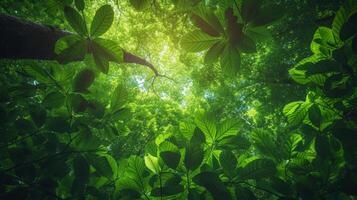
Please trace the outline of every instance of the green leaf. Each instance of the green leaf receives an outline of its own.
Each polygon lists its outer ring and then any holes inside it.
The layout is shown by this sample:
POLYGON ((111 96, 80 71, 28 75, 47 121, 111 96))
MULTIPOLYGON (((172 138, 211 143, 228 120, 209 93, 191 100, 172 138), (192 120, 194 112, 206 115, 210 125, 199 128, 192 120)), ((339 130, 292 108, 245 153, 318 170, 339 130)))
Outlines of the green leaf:
POLYGON ((58 92, 52 92, 48 94, 43 98, 42 105, 47 108, 58 108, 64 105, 65 97, 62 93, 58 92))
POLYGON ((315 140, 315 150, 318 158, 324 160, 328 160, 330 156, 330 147, 329 138, 327 136, 323 135, 317 135, 316 139, 315 140))
POLYGON ((47 128, 52 131, 62 133, 69 132, 70 130, 70 125, 68 119, 68 117, 64 116, 54 116, 56 117, 51 117, 47 118, 46 123, 47 128))
POLYGON ((308 114, 309 118, 313 125, 318 126, 316 127, 320 127, 321 121, 322 123, 322 118, 321 111, 318 105, 315 104, 313 105, 309 108, 308 114))
POLYGON ((255 160, 254 160, 245 165, 243 169, 238 170, 238 176, 240 180, 255 179, 265 178, 268 177, 272 177, 275 175, 276 171, 276 167, 273 161, 272 161, 268 159, 257 159, 255 160))
POLYGON ((111 167, 109 162, 106 157, 102 156, 96 156, 91 159, 92 162, 91 163, 98 172, 100 175, 104 176, 109 179, 113 176, 113 172, 112 167, 111 167))
POLYGON ((357 21, 357 13, 354 14, 348 18, 347 22, 342 26, 340 34, 340 38, 343 40, 345 40, 355 35, 356 35, 357 31, 357 25, 356 27, 357 21))
POLYGON ((258 41, 262 41, 267 40, 272 38, 272 36, 268 29, 267 28, 263 26, 259 26, 257 27, 251 24, 248 24, 246 27, 245 33, 255 41, 258 42, 258 41))
POLYGON ((24 135, 29 133, 33 133, 36 129, 36 128, 33 123, 33 122, 27 119, 20 118, 15 121, 14 125, 17 129, 17 133, 21 135, 24 135))
POLYGON ((89 165, 87 161, 83 156, 79 154, 73 161, 73 167, 74 173, 77 178, 82 181, 86 181, 88 179, 89 175, 89 165))
POLYGON ((205 171, 207 172, 202 172, 194 177, 193 176, 193 181, 197 184, 204 187, 210 192, 213 197, 214 200, 221 200, 223 199, 228 200, 232 199, 232 198, 228 190, 217 174, 213 172, 211 172, 205 171))
POLYGON ((219 160, 222 167, 225 173, 228 177, 233 178, 235 174, 235 170, 237 165, 237 160, 234 154, 230 151, 222 151, 219 157, 219 160))
POLYGON ((191 16, 191 18, 194 24, 204 32, 211 36, 216 37, 220 36, 222 32, 224 34, 224 30, 218 18, 214 13, 213 11, 209 10, 210 9, 204 6, 199 6, 194 12, 191 16))
POLYGON ((204 156, 204 151, 201 145, 197 145, 196 143, 193 143, 189 142, 191 143, 187 145, 185 154, 184 163, 187 170, 189 170, 193 171, 198 168, 201 164, 203 160, 204 156))
POLYGON ((231 76, 235 76, 239 70, 240 68, 241 59, 240 57, 240 53, 237 48, 234 47, 230 45, 227 45, 225 48, 221 58, 221 67, 224 74, 231 76))
POLYGON ((284 115, 288 118, 288 121, 292 126, 297 125, 302 122, 305 118, 307 114, 307 112, 309 108, 312 104, 309 102, 298 101, 296 102, 292 102, 286 105, 285 106, 283 110, 284 115))
POLYGON ((41 83, 50 83, 51 81, 44 69, 42 67, 35 65, 37 66, 23 66, 23 71, 24 69, 25 73, 33 77, 33 78, 41 83))
POLYGON ((178 152, 164 151, 162 152, 160 152, 160 156, 163 160, 167 166, 173 169, 176 169, 179 163, 181 156, 182 155, 178 152))
POLYGON ((240 40, 237 45, 238 49, 242 52, 247 53, 252 53, 256 52, 256 45, 254 41, 249 37, 248 36, 243 34, 240 40))
POLYGON ((76 10, 69 6, 65 6, 64 10, 64 14, 66 19, 70 25, 79 35, 86 36, 88 35, 86 25, 84 20, 82 17, 76 10))
POLYGON ((91 85, 94 81, 95 77, 94 71, 88 68, 84 68, 86 69, 81 70, 76 76, 73 83, 73 90, 77 92, 83 92, 87 91, 87 90, 91 85))
POLYGON ((42 126, 45 122, 47 114, 47 112, 42 106, 38 105, 34 106, 30 106, 29 109, 30 114, 32 119, 35 123, 38 128, 42 126))
POLYGON ((92 44, 93 48, 93 53, 99 56, 104 58, 105 60, 112 61, 118 63, 122 63, 124 58, 124 53, 122 48, 115 42, 110 40, 98 38, 94 39, 94 40, 92 44))
POLYGON ((316 74, 332 72, 336 72, 340 71, 340 64, 337 62, 333 60, 321 60, 315 63, 307 63, 304 65, 300 66, 300 69, 304 67, 306 67, 306 75, 309 76, 316 74))
POLYGON ((141 193, 133 189, 127 188, 123 189, 121 189, 120 192, 120 196, 121 198, 129 200, 134 199, 140 199, 141 195, 141 193))
POLYGON ((234 150, 244 150, 248 149, 251 145, 248 139, 245 137, 241 135, 228 135, 230 136, 222 137, 219 141, 218 139, 218 144, 217 148, 219 149, 234 150))
POLYGON ((267 25, 279 19, 284 15, 284 11, 282 7, 276 5, 270 4, 269 5, 261 6, 257 13, 253 16, 254 20, 253 18, 252 22, 254 25, 259 26, 267 25))
POLYGON ((231 120, 226 120, 224 121, 218 126, 217 131, 217 139, 221 139, 220 138, 232 135, 236 135, 237 134, 239 130, 239 126, 237 122, 237 120, 233 119, 229 119, 231 120))
POLYGON ((70 104, 72 108, 72 110, 76 113, 80 113, 85 111, 88 106, 88 102, 82 95, 78 94, 74 94, 70 96, 70 104))
POLYGON ((75 0, 75 5, 76 7, 79 11, 83 11, 85 7, 85 3, 84 0, 75 0))
POLYGON ((99 119, 100 119, 104 116, 105 112, 105 106, 101 103, 95 100, 90 100, 92 101, 88 101, 87 112, 93 116, 99 119))
POLYGON ((93 54, 94 60, 96 64, 96 66, 102 73, 107 74, 108 74, 109 68, 109 61, 105 58, 97 54, 93 54))
POLYGON ((205 135, 200 128, 196 127, 194 130, 194 132, 190 140, 190 143, 193 144, 200 145, 205 143, 206 139, 205 140, 205 135))
POLYGON ((110 108, 112 111, 113 112, 117 111, 117 110, 122 108, 128 100, 128 95, 129 95, 128 91, 125 86, 124 84, 119 83, 116 87, 112 94, 111 99, 110 108))
POLYGON ((87 41, 82 39, 81 39, 74 37, 66 36, 56 41, 55 51, 57 54, 57 61, 62 64, 66 64, 70 62, 77 61, 83 61, 87 52, 87 41))
POLYGON ((174 184, 176 185, 168 185, 164 186, 161 188, 154 188, 151 192, 151 196, 157 197, 164 196, 170 196, 178 194, 184 191, 184 187, 183 186, 179 184, 174 184))
POLYGON ((126 171, 125 178, 122 179, 123 182, 121 184, 126 188, 131 188, 140 191, 144 188, 141 187, 144 185, 145 178, 144 180, 144 175, 147 171, 145 169, 145 163, 143 158, 136 156, 130 156, 128 160, 128 164, 126 168, 126 171))
POLYGON ((280 159, 280 155, 278 150, 277 152, 278 147, 276 144, 276 140, 273 136, 272 132, 264 129, 260 129, 256 128, 252 134, 252 138, 254 143, 254 146, 259 153, 264 156, 276 159, 280 159))
POLYGON ((325 27, 319 27, 315 32, 313 37, 313 41, 311 42, 310 47, 311 51, 316 54, 321 54, 325 56, 326 57, 330 57, 330 54, 331 50, 336 48, 340 45, 340 41, 333 31, 332 29, 325 27))
POLYGON ((183 38, 182 37, 181 44, 182 48, 189 52, 198 52, 203 51, 210 48, 211 47, 217 42, 221 40, 219 39, 221 38, 213 37, 205 33, 198 30, 186 34, 183 38))
POLYGON ((207 51, 207 52, 204 58, 204 62, 207 64, 211 64, 217 61, 219 58, 225 47, 225 46, 224 42, 220 41, 216 43, 207 51))
POLYGON ((217 130, 216 126, 213 120, 211 119, 207 116, 198 116, 195 118, 195 122, 198 128, 204 133, 206 140, 206 142, 211 143, 216 140, 217 130))
POLYGON ((145 163, 146 167, 156 174, 160 173, 161 169, 161 168, 158 161, 159 161, 157 157, 152 156, 151 154, 147 154, 144 158, 145 163))
POLYGON ((241 14, 244 20, 248 22, 253 20, 259 10, 260 6, 259 1, 257 0, 246 0, 244 1, 243 2, 242 7, 241 11, 242 10, 241 14))
POLYGON ((247 188, 239 186, 236 186, 235 189, 236 196, 240 198, 238 199, 251 200, 255 200, 257 199, 253 192, 247 188))
POLYGON ((92 22, 90 32, 91 37, 95 38, 100 36, 106 32, 108 31, 108 30, 111 26, 113 22, 114 16, 114 12, 111 6, 109 5, 104 5, 97 10, 92 22))
POLYGON ((196 190, 198 189, 191 189, 190 187, 188 195, 188 200, 200 200, 200 195, 198 191, 196 190))
POLYGON ((136 10, 141 11, 149 7, 150 5, 150 0, 130 0, 131 5, 136 9, 136 10))

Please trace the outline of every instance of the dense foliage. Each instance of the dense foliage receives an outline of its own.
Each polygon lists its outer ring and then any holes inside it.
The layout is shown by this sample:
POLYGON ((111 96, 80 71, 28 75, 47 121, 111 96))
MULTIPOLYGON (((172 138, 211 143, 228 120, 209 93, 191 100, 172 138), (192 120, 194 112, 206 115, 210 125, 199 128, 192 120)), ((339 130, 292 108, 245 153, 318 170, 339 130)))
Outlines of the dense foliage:
POLYGON ((318 199, 355 199, 357 180, 356 148, 357 118, 357 2, 353 0, 340 1, 230 0, 127 0, 123 1, 57 0, 1 0, 0 12, 67 31, 67 35, 59 39, 55 45, 56 61, 43 60, 1 59, 0 66, 0 199, 187 199, 191 200, 208 199, 220 200, 289 199, 313 200, 318 199), (136 64, 126 63, 127 50, 146 59, 136 64))

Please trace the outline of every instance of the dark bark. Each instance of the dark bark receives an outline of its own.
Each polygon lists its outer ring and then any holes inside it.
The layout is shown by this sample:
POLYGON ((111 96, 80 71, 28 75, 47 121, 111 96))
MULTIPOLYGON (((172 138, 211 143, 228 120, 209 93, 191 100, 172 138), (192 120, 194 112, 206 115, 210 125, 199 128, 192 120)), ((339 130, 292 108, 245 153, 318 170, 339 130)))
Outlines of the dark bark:
MULTIPOLYGON (((0 13, 0 59, 24 59, 47 60, 56 60, 56 54, 54 53, 54 49, 56 41, 60 38, 71 33, 51 26, 46 26, 39 24, 23 20, 16 17, 0 13)), ((134 63, 147 66, 158 76, 158 71, 154 68, 152 64, 145 60, 128 52, 124 51, 124 63, 134 63)))
POLYGON ((54 52, 54 46, 56 42, 59 38, 64 36, 69 33, 61 30, 26 21, 20 19, 15 17, 3 14, 0 14, 0 25, 1 29, 0 34, 0 58, 17 59, 28 59, 49 60, 53 60, 57 57, 54 52))

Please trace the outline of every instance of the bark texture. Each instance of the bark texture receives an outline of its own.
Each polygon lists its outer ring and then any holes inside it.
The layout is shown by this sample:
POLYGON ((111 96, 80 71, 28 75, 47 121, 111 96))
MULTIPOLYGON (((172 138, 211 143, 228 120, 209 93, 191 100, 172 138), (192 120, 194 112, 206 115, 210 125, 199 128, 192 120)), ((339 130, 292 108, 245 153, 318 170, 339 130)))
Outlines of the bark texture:
MULTIPOLYGON (((53 27, 43 25, 20 19, 16 17, 0 13, 0 59, 24 59, 47 60, 56 60, 56 55, 54 52, 55 43, 59 38, 72 33, 53 27)), ((158 76, 159 74, 152 64, 144 59, 139 57, 124 50, 124 63, 134 63, 147 66, 158 76)))

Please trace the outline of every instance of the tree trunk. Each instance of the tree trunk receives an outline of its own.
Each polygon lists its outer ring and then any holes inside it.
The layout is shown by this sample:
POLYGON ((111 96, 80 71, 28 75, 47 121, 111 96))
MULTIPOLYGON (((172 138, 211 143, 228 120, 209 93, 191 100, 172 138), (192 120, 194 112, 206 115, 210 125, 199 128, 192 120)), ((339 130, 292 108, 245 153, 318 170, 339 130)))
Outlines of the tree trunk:
MULTIPOLYGON (((47 60, 56 60, 56 55, 54 51, 56 41, 60 38, 71 33, 51 26, 46 26, 39 24, 23 20, 16 17, 0 13, 0 59, 24 59, 47 60)), ((159 75, 157 70, 153 66, 152 64, 145 60, 128 52, 124 51, 124 63, 134 63, 147 66, 156 74, 154 75, 159 75)))

